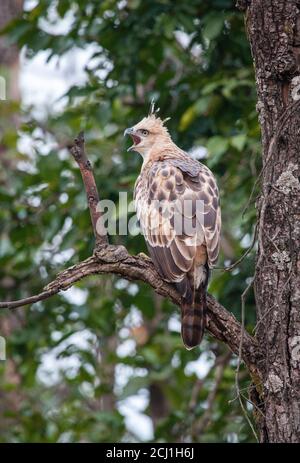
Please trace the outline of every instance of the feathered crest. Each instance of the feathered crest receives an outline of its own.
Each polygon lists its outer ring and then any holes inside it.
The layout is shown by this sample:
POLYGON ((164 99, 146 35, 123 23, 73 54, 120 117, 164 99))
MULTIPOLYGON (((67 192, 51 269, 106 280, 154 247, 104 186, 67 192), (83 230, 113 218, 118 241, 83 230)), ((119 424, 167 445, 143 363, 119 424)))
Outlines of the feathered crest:
POLYGON ((150 103, 149 114, 148 112, 148 117, 152 117, 150 116, 157 118, 161 120, 163 126, 169 119, 170 121, 171 117, 168 117, 163 120, 162 120, 156 115, 159 113, 160 109, 159 107, 155 108, 155 100, 156 99, 152 98, 150 103))
POLYGON ((160 108, 155 108, 155 100, 156 99, 152 98, 150 104, 150 106, 148 115, 149 117, 151 116, 155 116, 156 118, 156 114, 160 111, 160 108))

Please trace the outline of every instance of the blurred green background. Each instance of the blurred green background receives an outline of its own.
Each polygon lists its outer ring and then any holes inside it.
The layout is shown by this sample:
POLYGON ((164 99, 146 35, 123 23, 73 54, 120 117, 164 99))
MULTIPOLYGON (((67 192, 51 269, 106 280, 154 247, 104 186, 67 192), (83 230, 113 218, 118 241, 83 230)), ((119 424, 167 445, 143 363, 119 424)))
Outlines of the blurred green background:
MULTIPOLYGON (((0 102, 1 135, 0 148, 0 300, 18 299, 37 293, 61 270, 91 255, 94 243, 89 214, 79 171, 66 148, 80 129, 85 131, 88 155, 93 165, 101 197, 118 202, 118 191, 128 192, 130 199, 141 164, 139 154, 125 152, 130 143, 123 138, 124 129, 139 121, 147 112, 152 96, 158 101, 161 117, 171 116, 168 126, 175 142, 210 167, 216 175, 220 189, 223 222, 220 267, 236 261, 251 243, 255 224, 255 211, 253 202, 242 215, 260 166, 260 136, 255 107, 255 83, 251 55, 245 32, 243 16, 230 0, 199 1, 81 0, 1 1, 0 74, 7 79, 7 100, 0 102)), ((255 439, 237 401, 234 380, 237 359, 229 354, 227 348, 207 335, 199 348, 186 352, 180 338, 179 309, 156 295, 145 284, 132 284, 113 275, 85 279, 67 292, 11 313, 3 309, 0 314, 0 333, 7 341, 7 360, 0 363, 0 442, 251 442, 255 439)), ((232 273, 214 270, 208 291, 240 319, 240 297, 253 273, 255 250, 232 273)), ((143 236, 112 236, 111 242, 125 244, 131 253, 146 252, 143 236)), ((254 296, 249 292, 246 307, 246 324, 251 332, 255 323, 254 296)), ((239 382, 245 398, 250 382, 246 370, 241 368, 239 382)), ((251 416, 251 407, 244 398, 246 409, 251 416)))

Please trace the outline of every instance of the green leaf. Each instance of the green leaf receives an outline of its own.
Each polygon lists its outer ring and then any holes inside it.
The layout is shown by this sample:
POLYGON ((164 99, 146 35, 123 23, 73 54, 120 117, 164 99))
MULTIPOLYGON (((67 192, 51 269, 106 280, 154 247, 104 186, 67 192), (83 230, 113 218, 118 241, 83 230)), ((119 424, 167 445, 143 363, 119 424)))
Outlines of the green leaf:
POLYGON ((210 138, 206 146, 209 154, 208 162, 210 166, 213 166, 218 163, 222 156, 227 150, 229 145, 228 140, 220 136, 215 136, 210 138))
POLYGON ((179 124, 179 131, 185 131, 191 124, 194 120, 196 118, 197 114, 195 107, 195 105, 192 105, 185 111, 181 117, 179 124))
POLYGON ((242 151, 245 146, 247 140, 247 136, 245 134, 241 134, 239 135, 238 135, 231 137, 230 141, 231 145, 239 151, 242 151))
POLYGON ((202 30, 203 35, 205 39, 210 40, 212 40, 216 38, 221 32, 223 28, 224 20, 224 19, 222 14, 214 14, 207 16, 204 20, 204 24, 205 24, 202 30))
POLYGON ((120 396, 120 400, 127 398, 129 396, 135 395, 140 389, 145 388, 147 387, 149 383, 149 379, 147 376, 143 377, 138 376, 140 377, 136 377, 130 378, 126 386, 124 387, 122 392, 120 396))

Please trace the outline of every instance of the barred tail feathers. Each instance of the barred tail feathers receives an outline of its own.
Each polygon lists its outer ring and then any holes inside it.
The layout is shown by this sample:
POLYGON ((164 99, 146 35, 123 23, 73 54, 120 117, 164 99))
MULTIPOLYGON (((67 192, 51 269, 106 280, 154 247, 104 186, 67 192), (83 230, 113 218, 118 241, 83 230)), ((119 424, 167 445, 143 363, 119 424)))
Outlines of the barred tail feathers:
POLYGON ((191 287, 187 279, 183 282, 177 284, 177 288, 183 296, 183 303, 181 307, 181 316, 182 322, 181 329, 181 333, 184 345, 189 350, 197 346, 201 343, 206 325, 206 292, 209 274, 209 270, 207 265, 202 265, 197 268, 193 275, 193 283, 191 287))
POLYGON ((200 287, 195 294, 195 298, 192 304, 184 302, 181 308, 181 314, 182 320, 181 333, 184 345, 189 350, 197 346, 201 343, 203 337, 206 324, 206 288, 200 287))

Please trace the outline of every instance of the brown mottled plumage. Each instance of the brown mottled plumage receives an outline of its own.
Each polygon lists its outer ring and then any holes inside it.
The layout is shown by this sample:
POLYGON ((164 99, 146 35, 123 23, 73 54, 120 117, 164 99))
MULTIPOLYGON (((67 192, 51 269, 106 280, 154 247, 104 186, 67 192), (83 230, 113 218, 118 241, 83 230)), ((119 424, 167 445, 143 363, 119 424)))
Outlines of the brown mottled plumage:
POLYGON ((221 220, 218 189, 213 175, 208 168, 191 157, 174 144, 162 120, 153 113, 125 132, 131 136, 134 143, 130 149, 139 152, 144 160, 141 172, 135 184, 134 196, 137 214, 152 260, 164 280, 175 284, 182 297, 182 336, 185 346, 190 349, 201 343, 206 322, 206 291, 210 266, 211 268, 218 258, 221 220))

